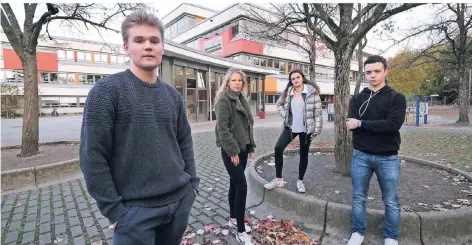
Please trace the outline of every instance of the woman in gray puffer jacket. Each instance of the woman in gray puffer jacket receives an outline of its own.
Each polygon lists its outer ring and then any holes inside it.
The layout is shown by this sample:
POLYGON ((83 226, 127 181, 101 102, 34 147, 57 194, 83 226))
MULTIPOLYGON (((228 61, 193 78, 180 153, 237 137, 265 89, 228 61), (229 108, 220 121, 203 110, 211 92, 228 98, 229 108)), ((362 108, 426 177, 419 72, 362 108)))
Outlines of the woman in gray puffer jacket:
POLYGON ((276 177, 269 183, 265 185, 265 188, 272 189, 276 187, 284 187, 284 182, 282 177, 283 159, 283 153, 288 144, 298 135, 300 144, 299 178, 297 182, 297 188, 299 192, 304 193, 305 191, 303 180, 308 164, 308 155, 311 142, 315 137, 321 133, 323 120, 322 117, 322 108, 319 87, 313 82, 306 79, 302 71, 298 69, 290 71, 289 77, 289 81, 286 88, 277 102, 277 108, 281 116, 284 120, 283 124, 284 128, 275 146, 275 155, 276 177))

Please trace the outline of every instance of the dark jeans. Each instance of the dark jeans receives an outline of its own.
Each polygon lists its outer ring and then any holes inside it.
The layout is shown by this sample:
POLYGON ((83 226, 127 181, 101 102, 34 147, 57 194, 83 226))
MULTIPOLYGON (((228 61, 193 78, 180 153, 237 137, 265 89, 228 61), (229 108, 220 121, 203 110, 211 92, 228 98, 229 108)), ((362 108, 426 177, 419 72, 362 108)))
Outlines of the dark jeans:
POLYGON ((228 173, 230 177, 230 186, 228 194, 228 198, 230 210, 230 218, 236 218, 237 222, 238 232, 245 232, 244 218, 245 214, 247 191, 247 185, 246 178, 244 172, 247 165, 248 157, 248 152, 246 151, 239 153, 239 165, 235 166, 232 162, 230 157, 221 147, 221 153, 224 164, 228 173))
POLYGON ((311 142, 310 138, 311 134, 301 133, 292 133, 290 128, 286 127, 283 131, 278 140, 275 146, 275 154, 276 178, 282 178, 283 160, 283 153, 288 144, 297 136, 299 137, 300 144, 299 155, 300 153, 299 172, 299 180, 303 180, 308 164, 308 157, 309 149, 311 142))
POLYGON ((375 171, 381 189, 382 197, 385 206, 384 237, 397 240, 399 233, 400 211, 400 202, 398 196, 398 182, 400 175, 400 161, 398 155, 385 156, 371 155, 354 149, 352 154, 351 173, 353 189, 352 200, 352 233, 358 232, 361 236, 365 234, 366 220, 366 208, 365 204, 371 178, 375 171))
POLYGON ((176 202, 160 207, 153 207, 149 208, 143 207, 129 207, 126 213, 118 220, 113 236, 113 245, 127 245, 131 244, 136 245, 180 245, 184 233, 187 227, 190 212, 196 197, 196 193, 192 190, 180 200, 176 202))

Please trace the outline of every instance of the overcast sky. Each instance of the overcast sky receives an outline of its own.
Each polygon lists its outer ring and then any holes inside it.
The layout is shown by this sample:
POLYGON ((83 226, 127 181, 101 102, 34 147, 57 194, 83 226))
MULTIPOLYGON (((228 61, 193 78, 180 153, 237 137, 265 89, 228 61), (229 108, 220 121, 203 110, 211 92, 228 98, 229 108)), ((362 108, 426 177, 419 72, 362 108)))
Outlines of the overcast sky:
MULTIPOLYGON (((94 28, 88 30, 84 29, 82 24, 78 25, 84 30, 82 33, 76 31, 72 32, 67 28, 63 28, 64 26, 60 25, 60 21, 55 21, 49 26, 51 35, 73 37, 99 41, 103 41, 104 38, 108 43, 121 44, 120 34, 116 34, 112 32, 102 32, 102 38, 94 28)), ((429 21, 433 16, 434 12, 432 7, 430 6, 425 7, 421 6, 410 11, 399 14, 391 18, 395 23, 395 26, 405 29, 417 24, 429 21)), ((155 7, 158 11, 158 17, 162 18, 181 4, 183 2, 178 0, 176 1, 161 1, 154 4, 155 7)), ((372 31, 367 35, 368 39, 368 46, 373 47, 378 50, 385 50, 393 44, 393 42, 381 41, 379 35, 375 35, 372 31)), ((198 5, 203 5, 211 9, 218 11, 222 10, 232 4, 234 4, 230 1, 226 2, 209 2, 205 0, 198 1, 198 5)), ((11 5, 21 25, 22 25, 24 18, 23 3, 12 3, 11 5)), ((406 43, 403 44, 395 46, 387 50, 388 51, 382 54, 387 57, 393 56, 399 51, 406 47, 406 43)), ((407 44, 409 48, 420 48, 425 45, 425 40, 418 39, 415 42, 407 44)), ((43 13, 46 7, 44 3, 38 5, 36 20, 43 13)), ((405 33, 396 32, 390 35, 400 38, 405 33)), ((113 27, 119 30, 119 25, 121 21, 117 21, 113 27)), ((383 36, 384 40, 387 36, 383 36)))

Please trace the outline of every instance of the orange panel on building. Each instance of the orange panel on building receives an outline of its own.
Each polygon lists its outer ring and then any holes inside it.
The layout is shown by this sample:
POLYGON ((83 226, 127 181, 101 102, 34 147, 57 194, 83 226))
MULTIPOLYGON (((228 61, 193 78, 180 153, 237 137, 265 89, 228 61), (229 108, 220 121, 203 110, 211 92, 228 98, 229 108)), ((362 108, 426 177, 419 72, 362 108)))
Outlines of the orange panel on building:
POLYGON ((216 50, 211 53, 222 56, 229 56, 237 53, 244 52, 259 55, 263 55, 263 44, 261 43, 243 39, 231 42, 232 38, 232 31, 230 27, 228 29, 218 34, 205 39, 200 41, 200 50, 206 52, 212 51, 210 49, 216 50))
POLYGON ((266 77, 265 80, 265 93, 268 94, 275 94, 277 91, 277 78, 273 77, 266 77))
POLYGON ((205 18, 197 17, 195 19, 196 23, 199 23, 205 20, 205 18))
MULTIPOLYGON (((56 53, 37 52, 36 56, 37 60, 38 71, 58 71, 58 58, 56 53)), ((20 59, 14 50, 12 49, 3 48, 4 62, 4 69, 20 70, 23 69, 20 59)))

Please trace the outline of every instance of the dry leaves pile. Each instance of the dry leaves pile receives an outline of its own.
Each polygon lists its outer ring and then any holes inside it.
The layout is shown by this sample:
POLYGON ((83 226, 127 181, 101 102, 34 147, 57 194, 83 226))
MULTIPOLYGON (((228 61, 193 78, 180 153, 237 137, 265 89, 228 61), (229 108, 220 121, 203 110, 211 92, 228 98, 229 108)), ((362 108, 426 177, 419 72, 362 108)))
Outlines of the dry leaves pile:
MULTIPOLYGON (((246 220, 253 230, 251 233, 254 245, 318 245, 319 241, 312 241, 307 234, 294 226, 294 222, 291 220, 275 220, 272 215, 263 220, 250 222, 250 218, 246 217, 246 220)), ((208 225, 203 229, 196 231, 189 229, 185 232, 183 241, 182 241, 181 245, 206 245, 215 244, 220 245, 227 244, 222 240, 229 236, 235 236, 235 227, 230 232, 227 225, 219 226, 208 225), (194 242, 198 239, 202 243, 194 242), (209 239, 210 236, 213 239, 209 239)))

